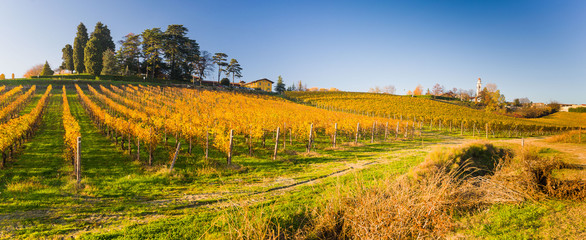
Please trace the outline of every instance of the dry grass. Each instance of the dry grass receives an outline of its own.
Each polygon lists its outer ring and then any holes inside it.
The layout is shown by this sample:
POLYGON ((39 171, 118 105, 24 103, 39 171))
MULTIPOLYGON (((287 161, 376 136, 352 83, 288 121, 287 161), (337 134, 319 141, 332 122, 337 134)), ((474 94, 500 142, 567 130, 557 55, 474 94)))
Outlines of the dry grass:
POLYGON ((572 130, 574 131, 570 131, 547 138, 546 141, 552 143, 586 143, 586 130, 578 131, 580 130, 572 130))
POLYGON ((218 219, 216 219, 215 224, 227 226, 228 232, 226 232, 228 239, 264 239, 268 240, 279 239, 289 239, 285 232, 276 219, 274 207, 266 206, 261 206, 257 208, 253 208, 247 203, 236 203, 234 208, 229 209, 218 219))
POLYGON ((275 220, 270 217, 271 213, 262 211, 254 214, 244 209, 236 214, 239 221, 233 221, 231 237, 241 239, 274 239, 286 237, 300 239, 434 239, 446 238, 457 227, 453 217, 455 213, 475 212, 497 203, 517 203, 528 200, 540 200, 552 197, 570 199, 584 199, 586 185, 582 182, 559 181, 552 177, 552 170, 563 168, 564 164, 556 154, 551 154, 539 148, 527 146, 514 152, 497 147, 485 142, 478 142, 452 148, 439 148, 430 153, 425 162, 409 173, 396 179, 387 179, 368 186, 363 185, 364 180, 357 176, 350 184, 337 183, 336 191, 328 191, 323 204, 306 213, 310 220, 303 228, 285 234, 275 220))
POLYGON ((9 182, 6 187, 6 190, 12 192, 17 193, 21 193, 34 191, 44 189, 47 187, 39 182, 41 181, 35 177, 32 177, 32 178, 21 181, 17 181, 9 182))

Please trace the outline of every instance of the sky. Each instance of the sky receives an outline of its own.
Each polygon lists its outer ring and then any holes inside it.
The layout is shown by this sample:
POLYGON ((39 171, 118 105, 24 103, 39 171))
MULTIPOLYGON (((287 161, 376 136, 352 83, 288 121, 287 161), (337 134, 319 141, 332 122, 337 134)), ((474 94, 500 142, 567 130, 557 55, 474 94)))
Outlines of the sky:
POLYGON ((526 97, 535 102, 586 103, 586 1, 576 0, 493 0, 489 1, 463 0, 395 0, 373 1, 260 0, 243 1, 235 0, 169 0, 163 1, 141 0, 0 0, 0 73, 20 77, 32 66, 47 61, 54 69, 61 64, 61 49, 67 44, 73 44, 77 26, 82 21, 91 33, 98 20, 108 26, 116 43, 129 33, 140 33, 146 29, 158 27, 164 30, 169 24, 181 24, 189 29, 188 37, 197 41, 202 51, 225 53, 239 61, 243 68, 241 80, 250 81, 265 78, 275 81, 280 74, 288 86, 300 80, 309 87, 329 88, 334 87, 344 91, 368 91, 370 87, 394 85, 398 94, 403 94, 421 84, 426 90, 438 83, 446 88, 474 89, 478 78, 484 83, 495 83, 508 100, 526 97))

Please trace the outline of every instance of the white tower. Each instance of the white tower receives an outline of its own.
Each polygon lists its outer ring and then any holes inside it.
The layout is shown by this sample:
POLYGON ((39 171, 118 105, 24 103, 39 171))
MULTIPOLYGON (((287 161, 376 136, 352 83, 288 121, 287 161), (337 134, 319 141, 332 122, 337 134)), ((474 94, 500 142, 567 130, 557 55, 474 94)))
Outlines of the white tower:
POLYGON ((477 85, 475 101, 477 104, 479 96, 479 95, 481 91, 481 86, 482 86, 481 82, 481 78, 478 78, 477 85))
POLYGON ((476 89, 477 90, 476 93, 477 97, 480 93, 481 91, 481 86, 482 86, 481 82, 481 78, 478 78, 476 89))

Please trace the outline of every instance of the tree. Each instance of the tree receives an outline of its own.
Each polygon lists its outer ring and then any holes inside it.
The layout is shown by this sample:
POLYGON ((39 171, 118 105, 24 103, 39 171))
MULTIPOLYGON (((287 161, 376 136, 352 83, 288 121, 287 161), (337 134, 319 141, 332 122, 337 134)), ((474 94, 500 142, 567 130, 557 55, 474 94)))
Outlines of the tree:
POLYGON ((220 85, 227 86, 231 85, 230 84, 230 80, 227 78, 222 78, 221 82, 220 80, 220 85))
POLYGON ((226 71, 228 74, 232 74, 232 82, 235 83, 234 78, 235 76, 241 78, 242 76, 241 74, 242 68, 241 66, 236 59, 231 59, 230 63, 227 66, 226 71))
POLYGON ((94 35, 88 42, 84 51, 84 64, 86 68, 86 72, 95 76, 97 76, 101 73, 102 67, 102 55, 99 51, 99 46, 98 48, 99 40, 94 35))
POLYGON ((88 35, 87 30, 84 24, 80 23, 77 28, 77 32, 76 36, 74 40, 73 51, 73 57, 74 69, 77 73, 81 73, 85 72, 85 68, 84 61, 85 63, 84 53, 85 49, 88 39, 88 35))
POLYGON ((47 61, 46 61, 40 74, 40 75, 44 76, 53 75, 54 73, 54 72, 50 67, 50 66, 47 61))
POLYGON ((70 44, 66 44, 64 48, 62 50, 62 56, 63 62, 61 66, 61 69, 68 70, 71 72, 73 72, 74 68, 73 55, 73 49, 71 45, 70 44))
POLYGON ((373 89, 373 87, 369 88, 368 92, 371 93, 380 93, 381 91, 380 87, 379 86, 375 86, 373 89))
POLYGON ((287 87, 287 91, 296 91, 297 89, 294 83, 292 83, 291 86, 287 87))
POLYGON ((308 89, 305 83, 304 85, 300 79, 297 84, 297 91, 307 91, 308 89))
POLYGON ((0 75, 0 80, 5 80, 5 74, 3 73, 1 74, 0 75))
POLYGON ((108 49, 115 50, 115 45, 110 34, 110 30, 108 29, 107 25, 103 25, 101 22, 97 22, 93 32, 91 33, 90 38, 84 50, 84 63, 86 66, 86 72, 96 76, 100 74, 103 66, 103 60, 102 56, 104 52, 108 49), (88 53, 88 46, 93 39, 92 47, 89 49, 89 53, 93 55, 89 56, 85 55, 88 53), (88 62, 91 66, 87 66, 88 62))
POLYGON ((112 49, 108 49, 103 53, 102 57, 103 67, 101 73, 101 75, 113 75, 117 74, 117 65, 116 58, 114 52, 112 49))
POLYGON ((382 93, 391 94, 395 94, 396 90, 396 88, 392 85, 386 85, 388 86, 384 86, 382 90, 382 93))
POLYGON ((213 60, 210 53, 206 51, 204 51, 200 53, 202 54, 196 56, 195 59, 194 63, 196 72, 199 76, 200 82, 210 73, 213 68, 213 60))
POLYGON ((152 73, 152 78, 155 78, 156 73, 157 69, 161 68, 161 64, 162 60, 160 57, 163 45, 163 34, 159 28, 145 29, 142 34, 142 54, 145 62, 146 68, 147 78, 149 74, 149 72, 152 73))
POLYGON ((218 83, 220 80, 221 72, 225 70, 221 68, 223 67, 225 67, 229 64, 226 62, 227 58, 227 54, 223 53, 215 53, 214 57, 213 58, 213 62, 218 65, 218 83))
POLYGON ((44 65, 42 64, 38 64, 36 65, 35 65, 28 70, 27 70, 23 76, 25 78, 29 78, 33 76, 39 76, 42 70, 44 65))
POLYGON ((443 86, 438 83, 436 83, 432 89, 432 94, 436 96, 441 96, 444 92, 444 86, 443 86))
POLYGON ((182 25, 169 25, 163 35, 163 49, 162 49, 169 64, 170 71, 169 76, 170 79, 181 79, 189 77, 192 71, 193 63, 196 56, 200 54, 199 50, 199 46, 195 40, 189 39, 186 35, 189 30, 182 25))
POLYGON ((420 85, 419 85, 414 89, 413 94, 414 95, 422 95, 423 91, 423 87, 420 85))
POLYGON ((115 45, 112 39, 110 31, 107 26, 108 25, 104 25, 100 22, 97 22, 93 32, 91 33, 90 38, 91 39, 92 37, 96 37, 98 41, 97 44, 98 49, 100 53, 101 54, 107 50, 108 49, 115 50, 115 45))
POLYGON ((275 86, 275 92, 280 93, 278 94, 282 94, 286 89, 285 88, 285 83, 284 85, 283 80, 281 76, 279 74, 278 78, 277 83, 275 86))
POLYGON ((123 38, 125 39, 118 42, 122 45, 117 52, 117 57, 119 61, 122 68, 127 68, 131 70, 131 72, 135 73, 140 74, 140 61, 141 51, 140 47, 141 43, 140 36, 133 33, 129 33, 123 38))

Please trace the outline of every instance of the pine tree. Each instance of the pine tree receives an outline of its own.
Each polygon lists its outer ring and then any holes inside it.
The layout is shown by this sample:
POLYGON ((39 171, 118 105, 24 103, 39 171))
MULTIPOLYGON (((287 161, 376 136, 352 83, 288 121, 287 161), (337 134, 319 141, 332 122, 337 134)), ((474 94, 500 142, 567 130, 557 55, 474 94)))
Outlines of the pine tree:
POLYGON ((284 92, 286 90, 285 85, 283 82, 283 80, 281 76, 279 74, 277 84, 275 86, 275 92, 279 93, 280 94, 284 92))
POLYGON ((53 75, 54 73, 54 72, 50 67, 50 66, 46 60, 46 63, 45 63, 41 72, 40 75, 44 76, 53 75))
POLYGON ((84 56, 84 52, 88 39, 88 35, 87 30, 84 24, 80 23, 77 28, 77 34, 74 40, 73 51, 73 57, 74 69, 77 73, 81 73, 85 72, 85 67, 84 63, 85 59, 84 56))
POLYGON ((135 34, 131 33, 125 36, 125 39, 118 42, 121 44, 120 48, 117 52, 117 58, 119 59, 121 67, 128 67, 131 71, 135 73, 140 74, 140 63, 139 59, 141 54, 141 48, 140 50, 141 42, 140 35, 135 34))
POLYGON ((102 58, 103 66, 101 73, 101 75, 113 75, 117 73, 116 68, 117 70, 116 58, 114 53, 111 49, 107 49, 103 54, 102 58))
POLYGON ((61 66, 61 69, 72 71, 74 70, 73 55, 73 49, 71 45, 70 44, 66 44, 64 48, 62 50, 62 56, 63 62, 61 66))
POLYGON ((97 76, 101 73, 102 67, 102 55, 99 51, 99 46, 98 48, 99 40, 94 35, 88 42, 85 49, 84 50, 84 63, 86 68, 86 72, 95 76, 97 76))
POLYGON ((159 28, 154 28, 152 29, 148 29, 144 30, 142 34, 141 33, 143 39, 142 44, 142 54, 144 58, 146 64, 147 78, 150 72, 153 78, 155 77, 158 68, 160 68, 160 64, 162 60, 160 56, 162 51, 163 41, 163 34, 159 28))
POLYGON ((240 65, 236 59, 231 59, 231 60, 226 69, 227 74, 232 74, 232 82, 235 83, 234 77, 242 77, 241 73, 242 69, 241 65, 240 65))
MULTIPOLYGON (((92 65, 91 67, 86 66, 86 71, 91 74, 96 76, 100 74, 103 66, 103 62, 102 56, 104 52, 108 49, 115 50, 115 45, 111 36, 110 31, 106 25, 104 25, 100 22, 98 22, 95 27, 94 31, 90 34, 90 40, 95 39, 92 47, 89 52, 96 55, 89 56, 91 57, 84 56, 84 64, 88 64, 88 60, 92 65), (91 73, 89 69, 92 69, 91 73)), ((84 55, 87 51, 87 45, 85 50, 84 48, 84 55)))
POLYGON ((163 49, 162 49, 169 64, 170 71, 169 76, 170 79, 183 79, 187 78, 191 79, 190 75, 193 70, 193 64, 192 64, 200 53, 198 44, 195 40, 189 39, 186 35, 189 30, 182 25, 169 25, 163 35, 163 49))
POLYGON ((223 71, 225 71, 226 70, 221 67, 225 67, 228 66, 228 63, 226 62, 228 55, 224 53, 215 53, 215 55, 213 57, 213 62, 218 65, 218 83, 220 82, 220 78, 222 70, 223 71))
POLYGON ((96 37, 98 41, 97 46, 100 53, 100 54, 109 49, 115 50, 115 45, 112 39, 110 31, 107 26, 108 25, 104 25, 100 22, 98 22, 95 27, 93 32, 91 33, 90 38, 94 37, 95 36, 96 37))

